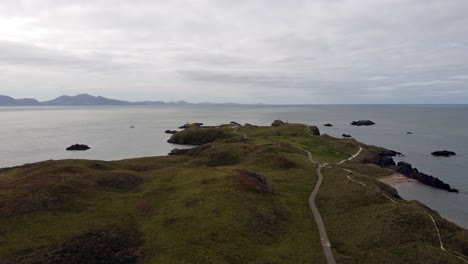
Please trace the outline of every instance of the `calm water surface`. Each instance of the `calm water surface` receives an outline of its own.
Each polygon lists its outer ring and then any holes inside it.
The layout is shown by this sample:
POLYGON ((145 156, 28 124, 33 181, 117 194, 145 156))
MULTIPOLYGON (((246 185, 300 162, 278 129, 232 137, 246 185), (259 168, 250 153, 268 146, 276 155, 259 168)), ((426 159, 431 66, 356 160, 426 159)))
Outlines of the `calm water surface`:
POLYGON ((444 105, 338 106, 198 106, 104 107, 81 108, 77 107, 0 107, 0 167, 6 167, 44 160, 76 158, 110 160, 167 154, 175 146, 166 142, 169 137, 163 130, 176 128, 186 122, 203 122, 207 125, 215 125, 231 121, 267 125, 277 116, 283 120, 318 125, 322 133, 326 133, 337 137, 344 133, 350 134, 360 141, 393 149, 405 154, 404 160, 411 163, 421 171, 438 177, 461 191, 458 195, 434 189, 417 183, 406 183, 395 186, 401 195, 407 199, 416 199, 430 206, 448 219, 468 228, 468 130, 468 105, 444 105), (457 156, 449 158, 437 158, 430 155, 432 151, 443 149, 457 151, 457 156), (84 143, 90 146, 91 150, 84 152, 68 152, 64 149, 73 143, 84 143), (348 122, 359 119, 371 119, 378 124, 371 127, 351 127, 348 122), (333 123, 334 127, 323 127, 323 123, 333 123), (406 135, 407 131, 413 132, 413 135, 406 135))

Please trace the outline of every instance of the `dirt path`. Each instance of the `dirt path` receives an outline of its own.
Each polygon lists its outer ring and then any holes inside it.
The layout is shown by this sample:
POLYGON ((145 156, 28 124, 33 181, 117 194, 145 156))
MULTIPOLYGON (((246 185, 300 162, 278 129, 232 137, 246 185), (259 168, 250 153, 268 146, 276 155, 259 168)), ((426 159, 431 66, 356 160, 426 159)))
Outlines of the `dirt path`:
POLYGON ((312 155, 308 150, 301 149, 307 153, 309 161, 314 164, 318 165, 316 172, 318 177, 318 180, 309 198, 309 205, 318 228, 321 242, 323 251, 326 258, 327 264, 335 264, 336 262, 334 258, 333 253, 331 248, 331 244, 328 238, 324 224, 315 202, 315 199, 321 185, 323 178, 321 171, 322 167, 326 166, 328 164, 320 164, 314 160, 313 161, 312 155))
POLYGON ((235 127, 234 132, 242 135, 244 139, 247 139, 248 138, 245 133, 242 133, 238 132, 238 127, 235 127))
MULTIPOLYGON (((466 263, 468 263, 468 261, 460 256, 458 254, 451 251, 447 251, 444 246, 440 233, 439 229, 435 220, 427 211, 423 211, 431 220, 433 224, 438 240, 441 250, 445 251, 450 253, 455 257, 466 263)), ((354 172, 351 171, 347 169, 342 169, 348 172, 350 174, 346 177, 354 182, 366 187, 367 186, 363 183, 353 179, 350 177, 354 172)), ((382 194, 392 202, 397 204, 397 201, 396 201, 383 192, 381 192, 382 194)))
POLYGON ((343 160, 336 164, 338 164, 338 165, 343 163, 347 161, 349 161, 355 158, 360 154, 363 149, 363 148, 359 146, 359 148, 358 152, 354 155, 353 154, 350 158, 346 159, 343 160))

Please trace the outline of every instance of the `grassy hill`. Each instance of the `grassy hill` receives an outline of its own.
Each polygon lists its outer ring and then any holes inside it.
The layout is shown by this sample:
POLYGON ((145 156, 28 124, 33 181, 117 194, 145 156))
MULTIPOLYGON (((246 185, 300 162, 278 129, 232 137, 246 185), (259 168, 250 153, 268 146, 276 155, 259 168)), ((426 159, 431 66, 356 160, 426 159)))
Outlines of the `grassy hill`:
MULTIPOLYGON (((336 139, 328 136, 313 136, 307 126, 298 124, 284 124, 277 127, 244 126, 236 129, 228 126, 216 129, 191 128, 173 135, 178 142, 204 144, 176 156, 151 157, 109 162, 85 160, 46 161, 12 168, 0 169, 0 263, 325 263, 317 229, 308 206, 308 197, 316 181, 316 165, 309 162, 303 149, 310 151, 318 162, 331 164, 348 158, 363 146, 363 157, 372 153, 373 147, 351 140, 336 139)), ((324 179, 317 200, 338 263, 463 263, 463 255, 468 255, 468 232, 442 218, 435 212, 418 203, 401 200, 393 188, 378 181, 376 178, 392 174, 387 170, 362 163, 360 158, 338 165, 329 165, 323 169, 324 179), (446 251, 441 249, 433 222, 427 212, 434 218, 446 251), (351 178, 365 184, 365 186, 348 179, 349 173, 343 169, 355 171, 351 178)))

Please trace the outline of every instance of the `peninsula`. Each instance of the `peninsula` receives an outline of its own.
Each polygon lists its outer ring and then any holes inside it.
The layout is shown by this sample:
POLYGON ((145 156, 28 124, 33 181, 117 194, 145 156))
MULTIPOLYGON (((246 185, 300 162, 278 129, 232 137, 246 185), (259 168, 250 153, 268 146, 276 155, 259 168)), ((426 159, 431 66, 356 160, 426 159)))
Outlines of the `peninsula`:
POLYGON ((301 124, 282 123, 269 126, 242 125, 232 122, 218 127, 190 126, 169 136, 171 142, 199 145, 190 149, 173 151, 171 156, 151 157, 114 161, 80 160, 52 160, 15 167, 0 169, 0 263, 98 263, 165 263, 463 263, 468 261, 468 231, 444 219, 436 212, 416 201, 406 201, 400 197, 395 189, 379 180, 394 175, 395 171, 387 166, 389 154, 381 148, 364 144, 352 139, 340 139, 320 134, 318 127, 301 124))

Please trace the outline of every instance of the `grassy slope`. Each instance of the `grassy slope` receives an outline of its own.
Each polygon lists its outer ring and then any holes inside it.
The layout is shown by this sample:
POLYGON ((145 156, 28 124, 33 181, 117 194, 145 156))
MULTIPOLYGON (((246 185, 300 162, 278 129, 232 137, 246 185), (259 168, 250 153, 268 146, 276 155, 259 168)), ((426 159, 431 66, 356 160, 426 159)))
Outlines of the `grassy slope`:
MULTIPOLYGON (((306 126, 290 124, 278 127, 241 127, 235 134, 231 128, 225 128, 227 135, 236 138, 202 146, 182 156, 155 157, 109 162, 76 160, 50 161, 0 171, 0 258, 40 247, 46 250, 56 243, 96 228, 112 225, 137 228, 144 238, 144 253, 140 258, 141 263, 324 263, 317 231, 306 200, 316 180, 315 167, 307 161, 305 154, 299 147, 309 150, 319 162, 333 163, 349 157, 358 150, 360 144, 352 140, 340 140, 325 136, 316 137, 308 135, 306 126), (272 193, 255 192, 255 187, 239 180, 237 169, 245 169, 265 176, 272 193), (247 134, 248 140, 242 140, 242 134, 247 134)), ((325 179, 318 198, 318 205, 324 219, 338 263, 457 263, 452 254, 440 250, 432 223, 419 204, 400 200, 394 204, 380 193, 394 195, 392 188, 377 182, 375 178, 390 173, 379 168, 361 164, 358 160, 341 165, 363 174, 355 176, 367 183, 368 189, 350 182, 339 165, 324 170, 325 179)), ((440 227, 444 243, 450 248, 459 252, 467 249, 467 233, 432 213, 440 227)))

